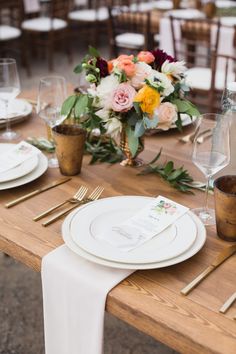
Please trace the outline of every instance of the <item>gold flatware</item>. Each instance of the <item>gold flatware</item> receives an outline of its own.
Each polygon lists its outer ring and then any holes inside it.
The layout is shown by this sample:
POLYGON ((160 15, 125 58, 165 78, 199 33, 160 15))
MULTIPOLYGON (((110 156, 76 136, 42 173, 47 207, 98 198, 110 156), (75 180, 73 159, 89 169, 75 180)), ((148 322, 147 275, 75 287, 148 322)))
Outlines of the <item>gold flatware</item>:
POLYGON ((75 205, 59 213, 55 216, 49 219, 45 222, 42 225, 46 227, 47 226, 69 213, 69 212, 77 207, 82 204, 85 204, 98 199, 104 190, 105 189, 101 186, 97 186, 88 197, 88 198, 83 199, 75 205))
MULTIPOLYGON (((198 128, 193 132, 191 133, 179 138, 179 142, 180 141, 184 143, 188 143, 189 142, 193 143, 195 139, 198 134, 199 130, 199 128, 198 128)), ((199 144, 203 143, 206 138, 211 136, 211 134, 212 134, 210 129, 208 129, 200 133, 202 134, 198 136, 197 141, 199 144)))
POLYGON ((226 260, 235 253, 236 253, 236 245, 232 245, 232 246, 226 248, 221 252, 219 254, 211 264, 211 265, 207 267, 204 271, 189 284, 181 290, 181 294, 186 295, 188 295, 192 289, 193 289, 203 280, 213 271, 226 260))
POLYGON ((56 205, 37 215, 32 219, 35 221, 37 221, 48 215, 53 212, 53 211, 58 209, 60 207, 68 203, 77 203, 80 201, 81 193, 82 193, 86 191, 87 193, 88 189, 88 188, 84 186, 81 186, 77 192, 70 198, 69 198, 62 202, 56 205))
POLYGON ((5 208, 9 208, 15 205, 32 197, 50 189, 67 182, 72 179, 70 178, 62 178, 44 186, 45 187, 40 188, 22 196, 12 201, 5 204, 5 208))
POLYGON ((219 312, 224 313, 226 313, 228 310, 233 304, 236 300, 236 292, 232 294, 226 301, 219 310, 219 312))

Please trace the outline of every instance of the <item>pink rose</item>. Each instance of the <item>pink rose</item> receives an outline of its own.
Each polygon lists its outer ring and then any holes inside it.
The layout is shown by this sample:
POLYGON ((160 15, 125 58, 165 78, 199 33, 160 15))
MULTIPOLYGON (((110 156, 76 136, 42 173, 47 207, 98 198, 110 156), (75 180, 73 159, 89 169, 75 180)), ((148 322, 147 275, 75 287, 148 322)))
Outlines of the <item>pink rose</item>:
POLYGON ((112 96, 112 109, 116 112, 125 112, 132 108, 133 104, 133 100, 136 94, 135 90, 130 84, 126 83, 121 83, 113 93, 112 96))
POLYGON ((158 123, 158 128, 162 130, 168 130, 172 124, 173 123, 176 121, 177 117, 177 113, 176 106, 169 102, 165 102, 161 104, 156 112, 159 120, 158 123))

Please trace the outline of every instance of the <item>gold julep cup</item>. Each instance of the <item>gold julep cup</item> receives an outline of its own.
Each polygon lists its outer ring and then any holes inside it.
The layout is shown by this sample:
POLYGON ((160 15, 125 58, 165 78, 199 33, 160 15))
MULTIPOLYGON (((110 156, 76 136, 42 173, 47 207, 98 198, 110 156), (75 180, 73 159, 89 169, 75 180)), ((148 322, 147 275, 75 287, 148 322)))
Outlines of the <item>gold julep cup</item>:
POLYGON ((214 183, 215 208, 216 220, 217 233, 220 238, 225 240, 235 242, 236 240, 236 175, 228 175, 217 178, 214 183))
POLYGON ((86 137, 86 130, 82 129, 80 126, 75 124, 71 125, 66 124, 62 124, 56 126, 52 128, 53 136, 56 148, 56 153, 59 164, 59 167, 62 174, 67 176, 71 176, 79 174, 81 170, 84 148, 86 137))

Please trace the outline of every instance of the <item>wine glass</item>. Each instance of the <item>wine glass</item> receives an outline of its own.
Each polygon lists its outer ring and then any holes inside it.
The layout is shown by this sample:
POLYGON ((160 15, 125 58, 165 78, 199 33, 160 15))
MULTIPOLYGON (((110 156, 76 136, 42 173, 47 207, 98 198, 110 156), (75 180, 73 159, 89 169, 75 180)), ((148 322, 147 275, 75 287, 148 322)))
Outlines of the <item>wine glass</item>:
POLYGON ((225 116, 213 113, 207 113, 199 117, 199 121, 194 140, 192 158, 193 163, 197 166, 207 179, 205 198, 205 205, 201 208, 193 209, 193 211, 202 221, 206 225, 215 225, 215 215, 214 210, 208 208, 209 183, 212 176, 229 164, 230 156, 229 133, 229 121, 225 116))
MULTIPOLYGON (((65 118, 65 117, 61 115, 61 108, 63 103, 67 96, 67 92, 66 81, 64 77, 60 76, 48 76, 40 79, 38 96, 37 105, 37 112, 40 117, 46 122, 47 130, 48 140, 53 141, 51 130, 53 127, 61 123, 65 118)), ((48 159, 49 167, 53 168, 58 167, 58 163, 55 153, 48 159)))
POLYGON ((1 138, 8 140, 12 140, 18 138, 19 134, 11 130, 10 125, 10 118, 8 114, 8 109, 10 100, 14 99, 20 92, 20 83, 15 59, 7 58, 2 58, 0 61, 0 100, 3 101, 5 110, 6 128, 5 132, 1 133, 1 138))

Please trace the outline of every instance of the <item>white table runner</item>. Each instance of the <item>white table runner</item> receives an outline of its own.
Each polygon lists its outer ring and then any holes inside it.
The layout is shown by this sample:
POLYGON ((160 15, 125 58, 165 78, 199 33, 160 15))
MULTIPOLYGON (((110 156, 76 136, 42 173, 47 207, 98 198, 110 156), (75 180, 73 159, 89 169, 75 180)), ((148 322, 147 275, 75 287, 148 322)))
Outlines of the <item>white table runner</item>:
POLYGON ((45 349, 45 354, 101 354, 103 351, 103 336, 104 316, 106 297, 110 290, 134 271, 132 270, 123 270, 105 267, 90 262, 80 257, 63 245, 46 255, 42 261, 42 280, 44 315, 45 349))

